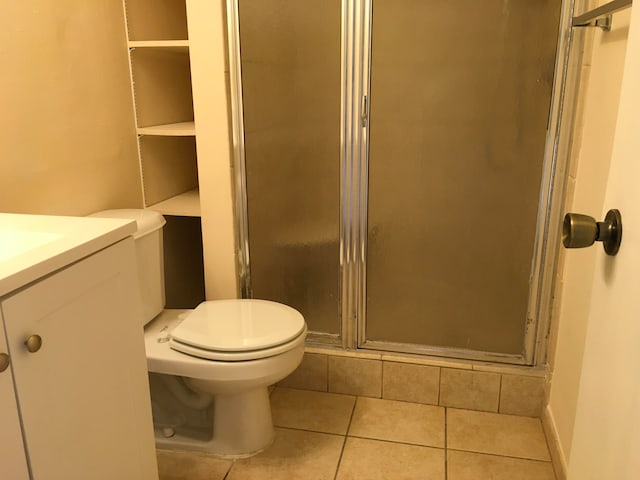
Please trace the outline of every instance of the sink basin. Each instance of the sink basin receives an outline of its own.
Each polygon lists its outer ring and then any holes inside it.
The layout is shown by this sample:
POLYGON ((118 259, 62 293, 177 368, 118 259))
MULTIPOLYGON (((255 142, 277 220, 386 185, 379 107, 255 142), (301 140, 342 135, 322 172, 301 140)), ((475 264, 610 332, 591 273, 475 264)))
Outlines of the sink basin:
POLYGON ((132 220, 63 216, 54 216, 27 214, 0 213, 0 297, 96 252, 106 247, 122 240, 136 231, 136 223, 132 220))
POLYGON ((23 254, 33 249, 40 247, 63 237, 62 234, 46 232, 13 230, 7 229, 0 229, 0 261, 5 261, 23 254))

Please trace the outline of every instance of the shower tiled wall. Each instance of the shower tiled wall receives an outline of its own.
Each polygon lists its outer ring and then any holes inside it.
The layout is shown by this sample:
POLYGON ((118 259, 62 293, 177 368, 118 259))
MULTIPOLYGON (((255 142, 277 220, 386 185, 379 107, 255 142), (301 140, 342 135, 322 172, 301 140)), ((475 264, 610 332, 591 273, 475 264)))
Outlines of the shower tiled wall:
POLYGON ((476 362, 466 362, 382 354, 356 353, 307 348, 303 361, 299 368, 278 385, 286 387, 389 399, 473 410, 539 417, 542 412, 545 383, 544 370, 510 366, 498 366, 476 362))

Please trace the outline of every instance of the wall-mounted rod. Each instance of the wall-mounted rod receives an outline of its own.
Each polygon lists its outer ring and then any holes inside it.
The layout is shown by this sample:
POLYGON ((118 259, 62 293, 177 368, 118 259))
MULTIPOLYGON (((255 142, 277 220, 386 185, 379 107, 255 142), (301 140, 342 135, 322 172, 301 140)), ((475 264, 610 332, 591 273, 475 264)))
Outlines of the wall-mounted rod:
POLYGON ((607 30, 610 30, 610 16, 614 13, 629 7, 632 5, 632 0, 614 0, 603 5, 586 12, 578 16, 573 17, 572 26, 577 27, 594 26, 598 26, 607 30))

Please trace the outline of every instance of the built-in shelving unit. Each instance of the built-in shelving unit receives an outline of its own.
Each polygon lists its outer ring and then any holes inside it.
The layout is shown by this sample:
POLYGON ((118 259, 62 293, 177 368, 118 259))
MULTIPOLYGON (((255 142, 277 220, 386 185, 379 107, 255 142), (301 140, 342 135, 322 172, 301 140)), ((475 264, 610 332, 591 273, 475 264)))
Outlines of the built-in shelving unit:
POLYGON ((202 221, 199 188, 198 161, 194 109, 191 56, 187 11, 190 0, 123 0, 126 16, 132 92, 134 100, 144 207, 162 213, 166 220, 163 232, 166 308, 193 308, 205 299, 202 221))
POLYGON ((131 74, 131 86, 135 109, 135 133, 138 139, 140 172, 142 181, 144 207, 162 213, 167 221, 163 230, 165 259, 165 282, 168 308, 191 308, 204 299, 204 280, 206 276, 206 295, 208 299, 235 298, 238 294, 232 177, 230 120, 228 116, 228 70, 226 49, 225 10, 219 2, 196 0, 123 0, 126 19, 127 43, 131 74))
POLYGON ((139 142, 139 157, 145 206, 167 215, 200 216, 196 148, 188 32, 185 0, 125 0, 132 85, 135 106, 136 126, 139 142))

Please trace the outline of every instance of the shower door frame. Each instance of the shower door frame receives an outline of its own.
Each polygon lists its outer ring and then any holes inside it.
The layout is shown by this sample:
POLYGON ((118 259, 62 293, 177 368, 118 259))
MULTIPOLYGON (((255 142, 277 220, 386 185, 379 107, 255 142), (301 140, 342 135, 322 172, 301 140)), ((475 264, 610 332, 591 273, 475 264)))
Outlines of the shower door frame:
MULTIPOLYGON (((393 352, 522 365, 541 365, 546 362, 547 346, 558 257, 561 217, 575 103, 574 90, 566 96, 566 84, 577 85, 579 62, 570 62, 571 28, 574 0, 564 0, 561 9, 555 67, 548 122, 530 285, 529 302, 524 330, 524 346, 521 354, 506 354, 444 347, 366 340, 366 307, 369 110, 372 8, 374 0, 342 0, 341 53, 340 197, 340 335, 310 331, 307 344, 379 352, 393 352)), ((238 0, 226 0, 233 144, 237 258, 241 293, 244 298, 252 297, 251 286, 244 140, 238 0)))

